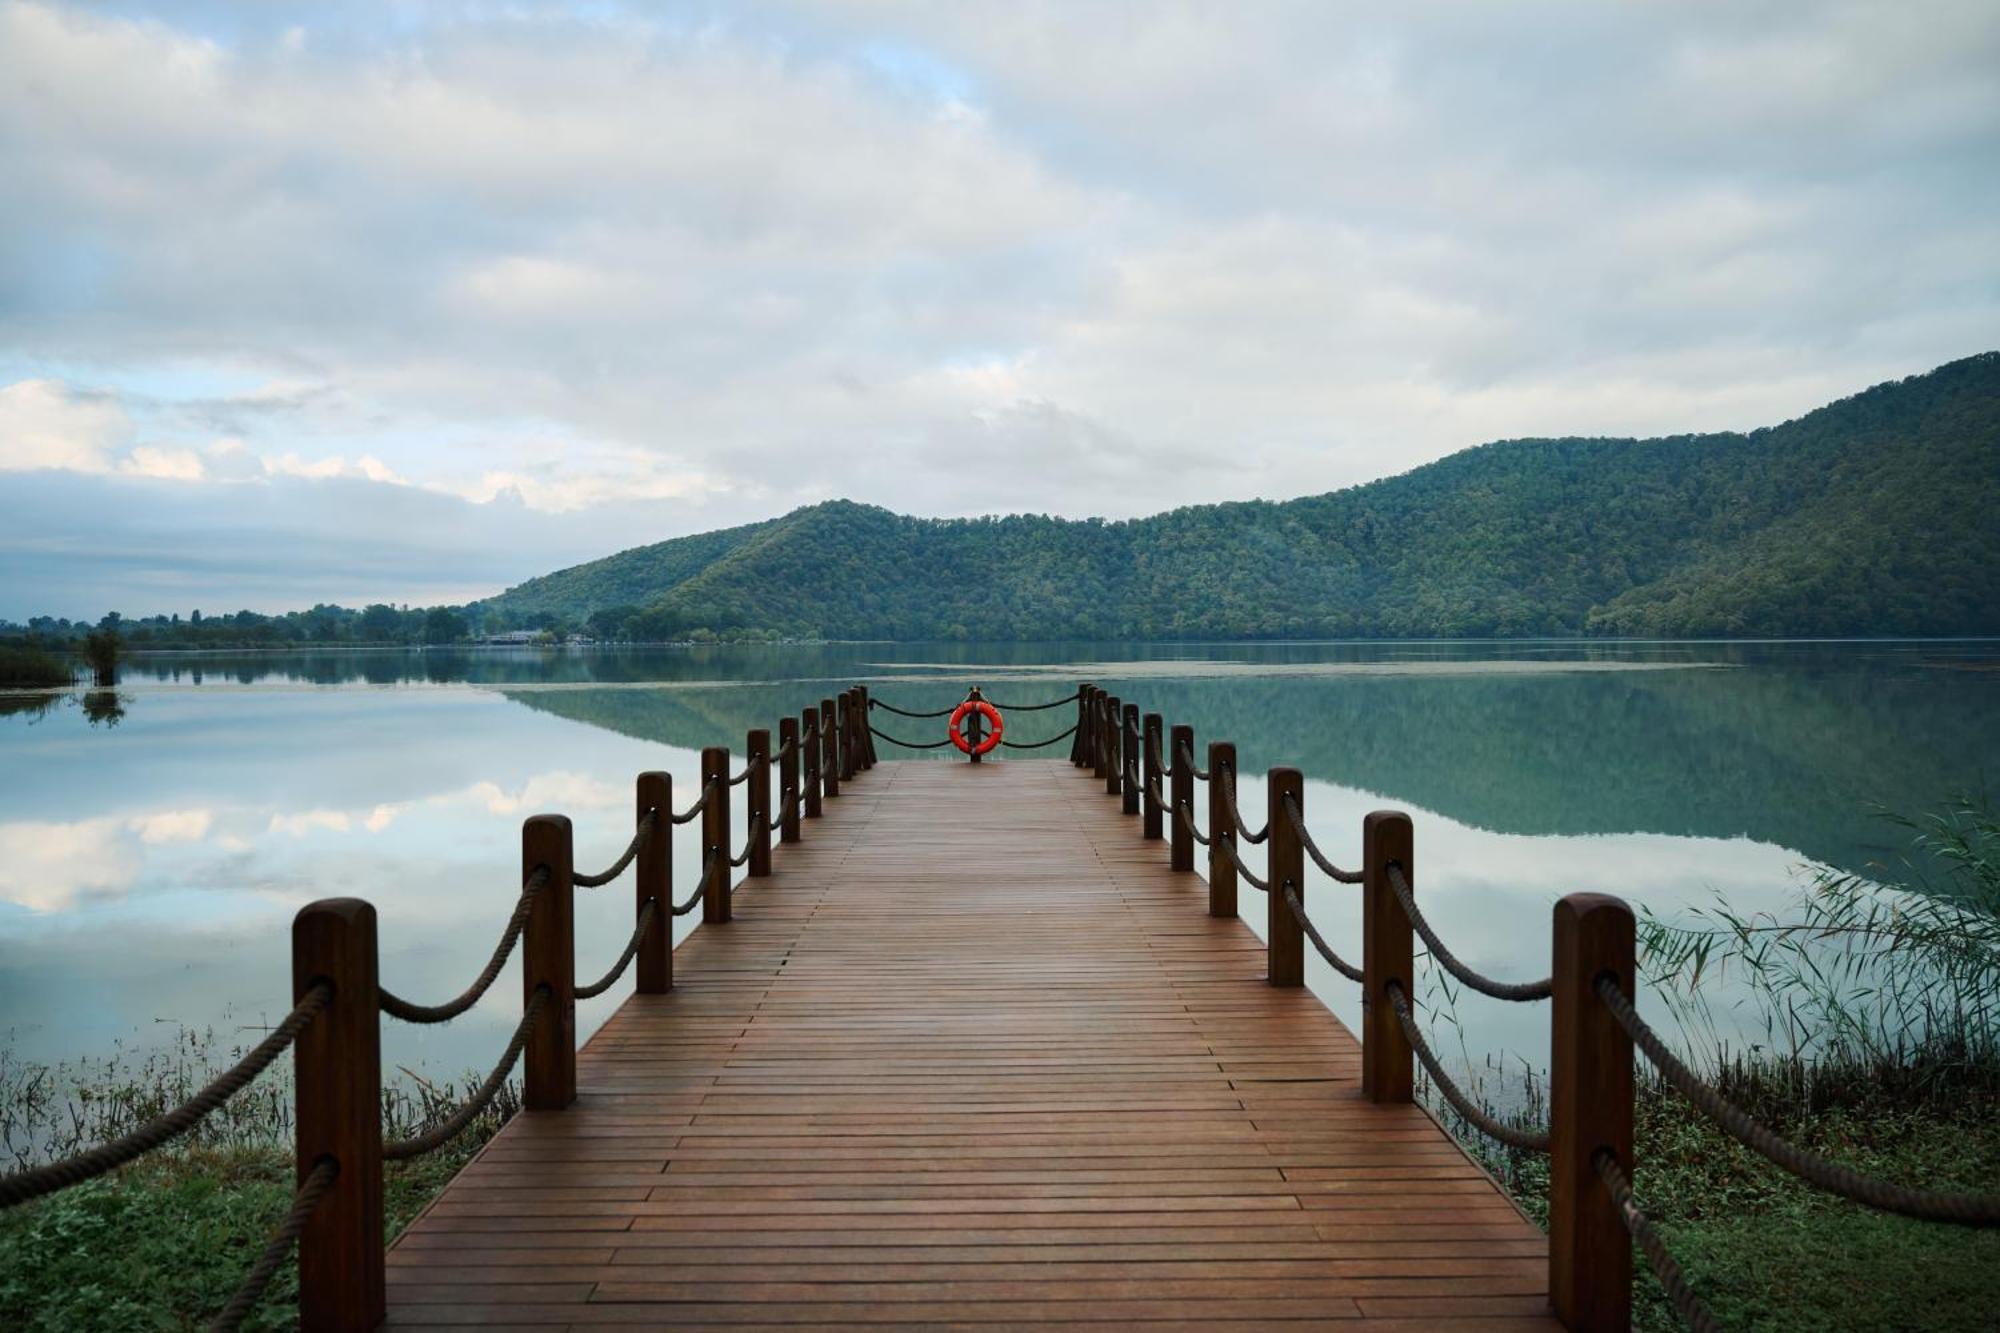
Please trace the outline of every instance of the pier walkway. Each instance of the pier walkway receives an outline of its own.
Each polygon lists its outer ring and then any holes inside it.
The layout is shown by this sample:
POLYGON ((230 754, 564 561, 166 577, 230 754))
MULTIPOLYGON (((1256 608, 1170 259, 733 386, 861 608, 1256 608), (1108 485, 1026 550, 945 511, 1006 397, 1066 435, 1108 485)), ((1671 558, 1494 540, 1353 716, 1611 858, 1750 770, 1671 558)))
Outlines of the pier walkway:
POLYGON ((390 1326, 726 1328, 1177 1323, 1211 1329, 1339 1319, 1369 1329, 1550 1329, 1546 1240, 1418 1106, 1363 1098, 1358 1043, 1307 988, 1267 985, 1265 945, 1239 919, 1211 917, 1202 878, 1169 871, 1158 842, 1142 841, 1090 770, 1056 760, 982 764, 883 761, 843 787, 763 876, 736 886, 730 921, 706 923, 675 951, 671 992, 633 995, 577 1055, 576 1100, 565 1110, 517 1115, 387 1254, 390 1326))

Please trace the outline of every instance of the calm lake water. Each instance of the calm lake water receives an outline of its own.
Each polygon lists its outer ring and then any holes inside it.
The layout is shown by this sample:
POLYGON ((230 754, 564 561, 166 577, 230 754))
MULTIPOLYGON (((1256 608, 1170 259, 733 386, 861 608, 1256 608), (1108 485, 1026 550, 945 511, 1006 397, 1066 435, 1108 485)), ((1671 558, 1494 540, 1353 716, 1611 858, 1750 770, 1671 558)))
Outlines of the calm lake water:
MULTIPOLYGON (((364 896, 381 910, 384 984, 419 1000, 454 995, 482 964, 518 892, 518 824, 525 815, 554 810, 576 819, 580 867, 606 864, 629 838, 634 773, 669 769, 685 803, 705 744, 742 745, 744 732, 858 680, 888 701, 921 710, 954 702, 972 682, 1007 703, 1057 697, 1085 678, 1239 748, 1245 812, 1262 809, 1261 770, 1280 763, 1304 770, 1309 821, 1329 854, 1352 864, 1364 812, 1393 805, 1415 815, 1420 896, 1468 963, 1508 978, 1547 972, 1550 903, 1566 891, 1607 891, 1662 911, 1724 899, 1741 911, 1782 905, 1805 865, 1860 870, 1903 849, 1873 810, 1921 811, 1982 784, 2000 748, 2000 643, 1516 644, 879 645, 143 656, 128 667, 115 710, 20 697, 0 699, 0 1034, 15 1060, 59 1061, 155 1046, 190 1025, 238 1042, 288 1008, 288 922, 298 906, 323 896, 364 896)), ((439 1077, 488 1066, 518 1017, 519 981, 503 979, 473 1013, 443 1028, 384 1024, 386 1061, 439 1077)), ((1540 1066, 1546 1059, 1546 1006, 1505 1006, 1471 996, 1455 1006, 1469 1056, 1510 1051, 1540 1066)), ((630 932, 629 891, 578 892, 579 972, 595 976, 630 932)), ((1355 897, 1314 875, 1307 901, 1334 947, 1359 951, 1355 897)), ((1350 1026, 1359 1019, 1355 992, 1308 952, 1311 982, 1350 1026)), ((1030 741, 1069 725, 1069 711, 1013 715, 1007 735, 1030 741)), ((916 741, 939 738, 942 724, 876 715, 883 729, 916 741)), ((581 1031, 591 1032, 627 990, 580 1005, 581 1031)), ((693 847, 677 839, 676 884, 693 884, 693 847)), ((1262 896, 1245 888, 1244 912, 1261 930, 1262 896)))

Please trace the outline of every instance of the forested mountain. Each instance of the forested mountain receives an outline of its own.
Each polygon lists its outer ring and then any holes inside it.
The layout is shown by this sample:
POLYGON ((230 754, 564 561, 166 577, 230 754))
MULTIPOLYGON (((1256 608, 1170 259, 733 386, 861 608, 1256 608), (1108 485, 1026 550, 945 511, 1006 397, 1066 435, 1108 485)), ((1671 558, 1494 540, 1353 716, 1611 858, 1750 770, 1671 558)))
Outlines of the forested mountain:
POLYGON ((768 522, 646 546, 517 585, 487 605, 511 619, 550 617, 640 639, 751 629, 842 638, 1455 636, 1587 633, 1679 636, 2000 633, 2000 353, 1987 353, 1869 390, 1772 429, 1663 439, 1523 439, 1479 446, 1397 477, 1301 500, 1194 506, 1124 523, 1029 516, 933 521, 840 500, 809 507, 768 522))

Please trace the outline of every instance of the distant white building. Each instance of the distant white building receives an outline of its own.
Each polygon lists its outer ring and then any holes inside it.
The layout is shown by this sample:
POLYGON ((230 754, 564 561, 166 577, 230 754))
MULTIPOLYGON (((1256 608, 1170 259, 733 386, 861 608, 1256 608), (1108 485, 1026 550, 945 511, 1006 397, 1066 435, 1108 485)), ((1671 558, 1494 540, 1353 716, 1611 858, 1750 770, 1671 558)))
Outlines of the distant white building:
POLYGON ((528 629, 522 629, 489 634, 483 637, 479 642, 492 645, 532 645, 542 637, 543 631, 528 629))

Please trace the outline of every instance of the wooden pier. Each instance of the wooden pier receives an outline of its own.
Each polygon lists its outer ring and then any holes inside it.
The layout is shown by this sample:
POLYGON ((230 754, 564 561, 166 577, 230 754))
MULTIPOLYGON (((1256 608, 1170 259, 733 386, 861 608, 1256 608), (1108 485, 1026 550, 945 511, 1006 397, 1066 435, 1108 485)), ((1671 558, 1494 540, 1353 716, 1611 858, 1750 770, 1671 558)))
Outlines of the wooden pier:
POLYGON ((1267 984, 1266 946, 1238 919, 1211 916, 1202 877, 1170 871, 1159 841, 1142 841, 1093 771, 1055 760, 977 765, 884 761, 847 785, 760 876, 736 886, 730 920, 705 924, 674 953, 672 991, 632 996, 578 1054, 573 1105, 517 1115, 388 1252, 389 1326, 771 1328, 1177 1324, 1220 1329, 1339 1319, 1371 1329, 1551 1329, 1547 1240, 1418 1105, 1363 1097, 1360 1046, 1308 989, 1267 984))

